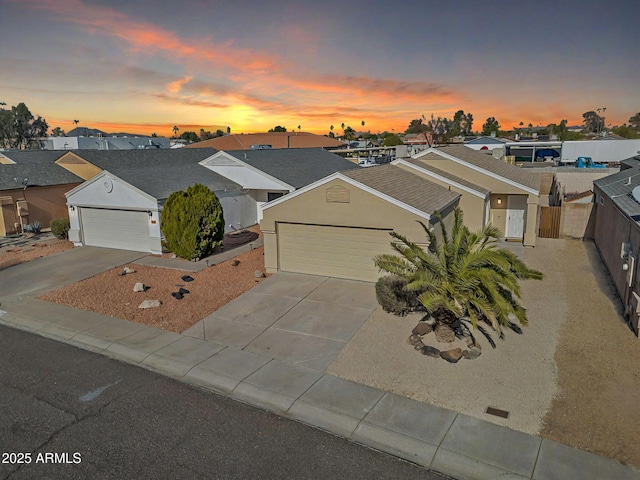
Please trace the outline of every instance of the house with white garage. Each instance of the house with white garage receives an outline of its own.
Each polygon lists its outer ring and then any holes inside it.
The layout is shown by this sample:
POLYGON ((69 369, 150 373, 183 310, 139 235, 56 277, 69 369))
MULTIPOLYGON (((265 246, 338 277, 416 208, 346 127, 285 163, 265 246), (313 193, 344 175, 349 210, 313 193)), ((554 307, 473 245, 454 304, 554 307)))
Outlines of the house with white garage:
POLYGON ((162 253, 160 222, 160 217, 163 204, 173 192, 186 189, 197 183, 207 186, 218 196, 223 207, 226 232, 255 224, 255 208, 249 196, 238 184, 200 165, 201 161, 216 153, 213 149, 169 149, 164 150, 92 151, 69 153, 55 162, 80 176, 88 176, 89 179, 66 194, 68 210, 71 226, 68 237, 77 245, 87 245, 155 253, 162 253))
POLYGON ((426 245, 427 239, 419 221, 434 227, 437 222, 433 212, 438 211, 447 225, 453 221, 453 212, 459 202, 460 194, 397 166, 385 165, 365 169, 359 168, 334 173, 264 205, 261 226, 264 238, 266 270, 271 273, 279 271, 312 274, 374 282, 380 275, 372 260, 377 254, 392 253, 390 232, 394 230, 403 234, 416 243, 426 245))
POLYGON ((465 224, 473 230, 479 230, 489 223, 500 229, 505 239, 522 242, 526 246, 535 246, 539 207, 539 188, 540 180, 537 174, 460 145, 449 145, 440 147, 432 147, 407 159, 395 160, 393 164, 423 177, 461 195, 460 203, 465 215, 465 224))
POLYGON ((361 168, 351 162, 322 148, 293 148, 289 149, 243 150, 220 151, 200 162, 201 165, 241 186, 253 203, 255 215, 252 222, 257 224, 262 217, 262 205, 266 203, 312 183, 338 171, 361 168))

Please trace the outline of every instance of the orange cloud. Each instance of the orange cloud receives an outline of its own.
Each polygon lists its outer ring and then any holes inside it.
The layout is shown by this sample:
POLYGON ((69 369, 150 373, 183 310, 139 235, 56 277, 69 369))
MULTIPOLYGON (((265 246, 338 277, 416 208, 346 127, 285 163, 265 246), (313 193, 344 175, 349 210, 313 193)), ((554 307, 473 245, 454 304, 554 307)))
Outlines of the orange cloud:
POLYGON ((192 76, 188 76, 181 79, 179 79, 169 83, 167 86, 167 90, 171 93, 175 93, 180 92, 185 84, 191 81, 193 77, 192 76))

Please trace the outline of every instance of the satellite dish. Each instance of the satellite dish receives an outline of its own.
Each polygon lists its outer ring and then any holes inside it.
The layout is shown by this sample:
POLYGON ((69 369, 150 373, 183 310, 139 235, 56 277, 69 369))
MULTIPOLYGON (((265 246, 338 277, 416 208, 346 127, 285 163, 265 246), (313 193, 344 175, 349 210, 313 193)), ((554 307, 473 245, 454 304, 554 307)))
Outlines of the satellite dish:
POLYGON ((632 197, 634 198, 636 202, 640 203, 640 185, 635 187, 634 187, 631 193, 632 197))

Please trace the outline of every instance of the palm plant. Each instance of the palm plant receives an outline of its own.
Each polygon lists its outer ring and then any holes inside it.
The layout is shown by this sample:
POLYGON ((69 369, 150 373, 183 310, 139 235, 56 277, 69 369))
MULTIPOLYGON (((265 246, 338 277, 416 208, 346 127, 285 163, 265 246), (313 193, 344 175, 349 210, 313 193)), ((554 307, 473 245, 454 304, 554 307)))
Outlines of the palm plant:
POLYGON ((527 279, 543 279, 543 273, 527 267, 513 252, 495 245, 500 233, 498 229, 488 224, 481 232, 471 232, 463 223, 463 214, 460 208, 456 208, 452 227, 449 232, 436 211, 436 218, 440 219, 441 239, 428 227, 420 221, 430 243, 426 250, 399 233, 391 232, 393 239, 392 246, 400 255, 385 254, 376 256, 373 260, 379 269, 402 279, 406 285, 401 295, 417 300, 413 309, 425 311, 435 322, 436 336, 443 341, 448 336, 453 340, 452 332, 457 336, 463 336, 463 329, 469 331, 469 325, 484 334, 494 348, 494 343, 484 325, 488 325, 503 339, 503 327, 508 327, 521 334, 520 328, 511 320, 515 319, 522 325, 526 325, 528 321, 525 308, 519 302, 521 295, 519 281, 527 279))

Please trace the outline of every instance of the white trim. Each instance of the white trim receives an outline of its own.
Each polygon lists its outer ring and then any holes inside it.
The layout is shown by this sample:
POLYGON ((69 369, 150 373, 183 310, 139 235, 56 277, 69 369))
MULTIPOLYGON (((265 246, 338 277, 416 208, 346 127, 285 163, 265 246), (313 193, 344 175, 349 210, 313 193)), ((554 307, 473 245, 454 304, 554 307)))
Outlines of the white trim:
MULTIPOLYGON (((466 161, 465 161, 454 156, 441 151, 432 147, 414 155, 410 158, 418 159, 428 153, 434 153, 461 165, 467 166, 469 168, 501 181, 514 187, 519 188, 530 194, 539 195, 539 191, 514 181, 466 161)), ((518 166, 513 168, 519 168, 518 166)))
POLYGON ((440 175, 427 169, 421 167, 413 164, 402 159, 398 159, 390 163, 393 165, 397 165, 401 164, 425 174, 433 178, 437 179, 471 194, 483 199, 489 198, 490 193, 484 194, 478 191, 474 190, 467 186, 463 185, 448 178, 440 175))
MULTIPOLYGON (((263 171, 249 164, 226 152, 221 150, 215 154, 199 162, 199 164, 223 176, 225 175, 214 171, 215 165, 208 165, 208 162, 220 157, 223 156, 235 162, 240 166, 244 167, 276 183, 280 185, 285 189, 289 190, 290 193, 297 189, 294 187, 279 179, 270 175, 263 171)), ((241 188, 247 188, 244 184, 241 188)))
POLYGON ((116 179, 135 192, 148 199, 157 203, 158 199, 143 191, 134 186, 115 175, 111 173, 106 170, 103 170, 98 174, 69 191, 65 193, 67 200, 67 204, 69 205, 68 201, 69 197, 73 195, 79 191, 98 181, 107 175, 114 179, 116 179))
MULTIPOLYGON (((327 177, 326 177, 284 196, 270 202, 263 204, 262 209, 263 211, 296 197, 318 187, 326 184, 334 180, 340 180, 375 196, 401 208, 430 222, 431 215, 374 189, 340 173, 341 172, 337 172, 327 177)), ((453 203, 459 199, 459 197, 446 204, 441 210, 448 208, 453 203)))

